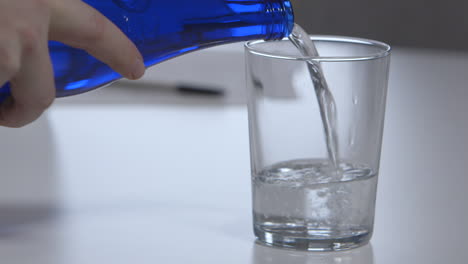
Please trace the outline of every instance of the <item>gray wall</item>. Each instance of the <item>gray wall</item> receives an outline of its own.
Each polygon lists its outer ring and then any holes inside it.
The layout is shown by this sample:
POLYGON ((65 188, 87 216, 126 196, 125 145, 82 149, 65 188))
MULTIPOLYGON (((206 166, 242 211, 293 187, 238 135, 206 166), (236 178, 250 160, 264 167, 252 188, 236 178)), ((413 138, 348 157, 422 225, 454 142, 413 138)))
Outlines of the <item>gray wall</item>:
POLYGON ((296 22, 302 25, 310 34, 333 34, 363 37, 375 39, 387 42, 392 45, 431 48, 468 50, 468 0, 394 0, 385 1, 377 0, 292 0, 296 16, 296 22))

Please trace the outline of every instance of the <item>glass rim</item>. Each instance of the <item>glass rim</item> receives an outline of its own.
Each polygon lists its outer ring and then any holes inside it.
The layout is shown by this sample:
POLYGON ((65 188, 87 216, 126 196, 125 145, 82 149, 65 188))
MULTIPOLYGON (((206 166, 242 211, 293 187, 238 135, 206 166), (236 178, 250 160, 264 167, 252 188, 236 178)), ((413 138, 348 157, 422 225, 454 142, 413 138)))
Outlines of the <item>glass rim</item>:
MULTIPOLYGON (((392 49, 391 46, 383 42, 369 39, 353 37, 333 35, 309 35, 311 39, 317 41, 336 42, 358 44, 376 47, 380 49, 378 52, 360 56, 305 56, 283 55, 276 53, 261 51, 254 46, 268 41, 262 40, 257 40, 249 41, 244 44, 245 49, 249 52, 256 55, 277 59, 289 60, 306 61, 310 60, 327 62, 358 61, 374 60, 386 57, 390 54, 392 49)), ((288 38, 284 38, 280 41, 288 40, 288 38)))

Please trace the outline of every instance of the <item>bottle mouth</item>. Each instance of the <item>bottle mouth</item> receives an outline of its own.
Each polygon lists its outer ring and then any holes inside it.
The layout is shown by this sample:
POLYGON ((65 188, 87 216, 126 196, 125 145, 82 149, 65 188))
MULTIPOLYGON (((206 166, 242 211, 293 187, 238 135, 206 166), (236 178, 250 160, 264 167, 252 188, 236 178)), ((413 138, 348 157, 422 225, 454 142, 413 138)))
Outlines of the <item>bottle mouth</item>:
POLYGON ((287 30, 286 35, 287 36, 292 33, 294 26, 295 22, 294 18, 294 11, 291 3, 289 0, 287 1, 282 2, 284 7, 284 15, 285 17, 287 22, 286 27, 287 30))
POLYGON ((273 24, 272 22, 270 30, 271 34, 264 40, 280 40, 287 37, 291 34, 294 27, 294 14, 292 5, 289 0, 265 0, 266 4, 267 12, 272 14, 273 24))

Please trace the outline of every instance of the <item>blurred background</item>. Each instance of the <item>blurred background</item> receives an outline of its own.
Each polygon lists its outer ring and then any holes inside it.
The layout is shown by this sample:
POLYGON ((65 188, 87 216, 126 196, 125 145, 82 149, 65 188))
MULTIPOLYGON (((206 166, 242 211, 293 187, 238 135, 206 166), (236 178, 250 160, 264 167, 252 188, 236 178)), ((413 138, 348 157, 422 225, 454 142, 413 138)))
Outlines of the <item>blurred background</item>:
MULTIPOLYGON (((59 99, 38 121, 23 129, 15 130, 0 127, 0 257, 7 263, 69 264, 82 263, 134 263, 153 263, 155 259, 174 264, 174 256, 182 255, 181 263, 271 263, 271 251, 253 245, 253 236, 250 230, 250 173, 243 42, 191 53, 152 67, 141 81, 131 82, 123 80, 108 87, 80 95, 59 99), (195 86, 194 92, 181 91, 180 85, 195 86), (183 237, 204 239, 185 244, 183 237), (185 236, 174 236, 174 229, 185 236)), ((332 34, 369 38, 387 42, 394 47, 388 101, 376 222, 376 234, 369 248, 354 259, 333 257, 328 260, 307 259, 300 255, 292 256, 304 263, 375 263, 382 263, 466 263, 468 209, 466 199, 468 152, 468 134, 466 74, 468 70, 468 1, 403 0, 377 1, 292 0, 296 15, 296 21, 312 34, 332 34), (451 237, 451 243, 427 243, 438 237, 451 237)), ((288 263, 288 255, 275 254, 276 259, 288 263)))
POLYGON ((344 35, 369 38, 383 41, 392 45, 422 48, 451 49, 458 50, 468 50, 468 21, 466 17, 468 13, 468 2, 461 0, 438 1, 434 0, 400 0, 386 1, 364 0, 345 1, 329 0, 292 0, 296 17, 296 21, 312 34, 327 34, 344 35))

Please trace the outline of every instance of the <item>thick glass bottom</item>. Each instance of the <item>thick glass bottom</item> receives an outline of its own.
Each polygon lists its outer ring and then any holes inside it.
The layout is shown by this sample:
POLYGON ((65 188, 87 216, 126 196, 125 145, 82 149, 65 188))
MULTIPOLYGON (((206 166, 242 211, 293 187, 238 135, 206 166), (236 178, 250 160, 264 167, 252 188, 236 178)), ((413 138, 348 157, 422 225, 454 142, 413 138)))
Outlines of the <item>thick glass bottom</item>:
POLYGON ((338 251, 347 250, 363 246, 367 244, 372 236, 372 232, 367 230, 355 230, 347 232, 339 232, 328 230, 317 230, 309 229, 305 232, 298 232, 296 227, 292 230, 286 227, 282 230, 275 228, 274 232, 265 229, 255 225, 254 230, 255 235, 260 243, 269 246, 308 251, 338 251))

